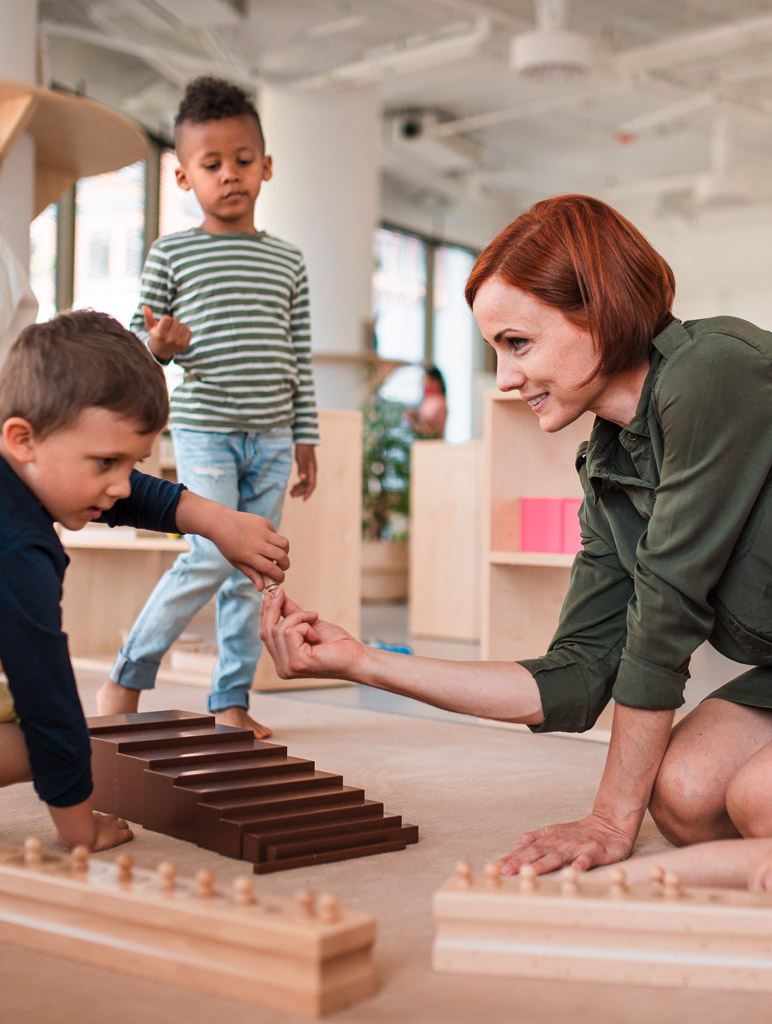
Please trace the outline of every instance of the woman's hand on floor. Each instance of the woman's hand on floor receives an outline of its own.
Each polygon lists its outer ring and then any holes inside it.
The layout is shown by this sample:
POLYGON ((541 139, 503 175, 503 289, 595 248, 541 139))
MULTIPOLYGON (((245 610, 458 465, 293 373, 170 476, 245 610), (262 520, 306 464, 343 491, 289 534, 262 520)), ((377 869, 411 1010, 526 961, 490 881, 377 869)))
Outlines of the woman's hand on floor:
POLYGON ((516 874, 524 864, 532 864, 538 874, 554 871, 565 866, 572 866, 581 871, 586 871, 592 868, 625 860, 631 854, 635 837, 626 834, 594 812, 578 821, 549 826, 523 834, 514 850, 498 862, 502 874, 511 875, 516 874))

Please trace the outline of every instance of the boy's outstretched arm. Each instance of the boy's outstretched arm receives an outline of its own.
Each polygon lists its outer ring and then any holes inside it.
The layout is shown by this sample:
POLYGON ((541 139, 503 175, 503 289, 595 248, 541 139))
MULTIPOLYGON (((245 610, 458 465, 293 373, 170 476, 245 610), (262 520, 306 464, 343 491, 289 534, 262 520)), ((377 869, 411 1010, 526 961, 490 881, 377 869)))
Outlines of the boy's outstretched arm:
POLYGON ((266 576, 277 583, 281 583, 290 564, 288 555, 289 541, 275 531, 272 524, 265 518, 255 514, 235 511, 185 489, 180 496, 175 515, 178 530, 183 533, 197 534, 211 540, 228 560, 254 583, 258 590, 263 590, 266 576))

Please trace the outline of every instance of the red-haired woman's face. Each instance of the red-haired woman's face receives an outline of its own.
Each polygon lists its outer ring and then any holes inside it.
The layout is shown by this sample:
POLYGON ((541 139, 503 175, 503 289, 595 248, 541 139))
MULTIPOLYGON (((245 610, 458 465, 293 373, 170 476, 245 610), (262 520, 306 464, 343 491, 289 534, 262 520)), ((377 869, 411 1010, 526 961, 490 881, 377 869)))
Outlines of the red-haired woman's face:
POLYGON ((590 332, 572 325, 562 313, 497 277, 492 277, 479 287, 474 303, 473 313, 484 339, 495 349, 497 360, 497 387, 504 392, 518 390, 537 415, 543 432, 555 432, 573 422, 588 410, 618 423, 613 400, 614 387, 609 388, 609 379, 599 374, 587 382, 598 364, 598 352, 590 332))

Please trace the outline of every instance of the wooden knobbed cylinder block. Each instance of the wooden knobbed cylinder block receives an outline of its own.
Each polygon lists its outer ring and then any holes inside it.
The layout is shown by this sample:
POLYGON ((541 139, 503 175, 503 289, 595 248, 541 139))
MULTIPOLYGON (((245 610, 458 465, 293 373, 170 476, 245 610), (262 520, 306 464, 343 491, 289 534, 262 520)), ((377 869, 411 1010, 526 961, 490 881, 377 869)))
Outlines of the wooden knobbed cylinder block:
MULTIPOLYGON (((332 893, 319 897, 319 914, 298 912, 298 901, 261 893, 259 901, 254 897, 252 877, 237 878, 231 892, 215 885, 215 872, 202 869, 196 877, 176 877, 175 865, 167 861, 154 870, 144 869, 125 854, 108 860, 96 856, 88 867, 88 851, 81 847, 70 854, 42 852, 39 840, 31 840, 25 847, 0 845, 0 931, 2 942, 127 974, 290 1013, 317 1019, 374 994, 376 983, 373 954, 377 926, 373 916, 343 908, 332 893)), ((306 905, 313 908, 314 894, 307 891, 306 905)))

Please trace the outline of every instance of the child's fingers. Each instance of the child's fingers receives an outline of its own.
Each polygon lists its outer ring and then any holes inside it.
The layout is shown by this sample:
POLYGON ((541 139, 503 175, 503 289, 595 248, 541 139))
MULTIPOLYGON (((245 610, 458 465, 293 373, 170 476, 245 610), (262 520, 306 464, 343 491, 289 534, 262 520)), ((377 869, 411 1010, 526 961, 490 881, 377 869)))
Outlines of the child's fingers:
POLYGON ((149 306, 143 304, 141 308, 143 315, 146 329, 149 331, 156 326, 156 321, 153 313, 149 306))

